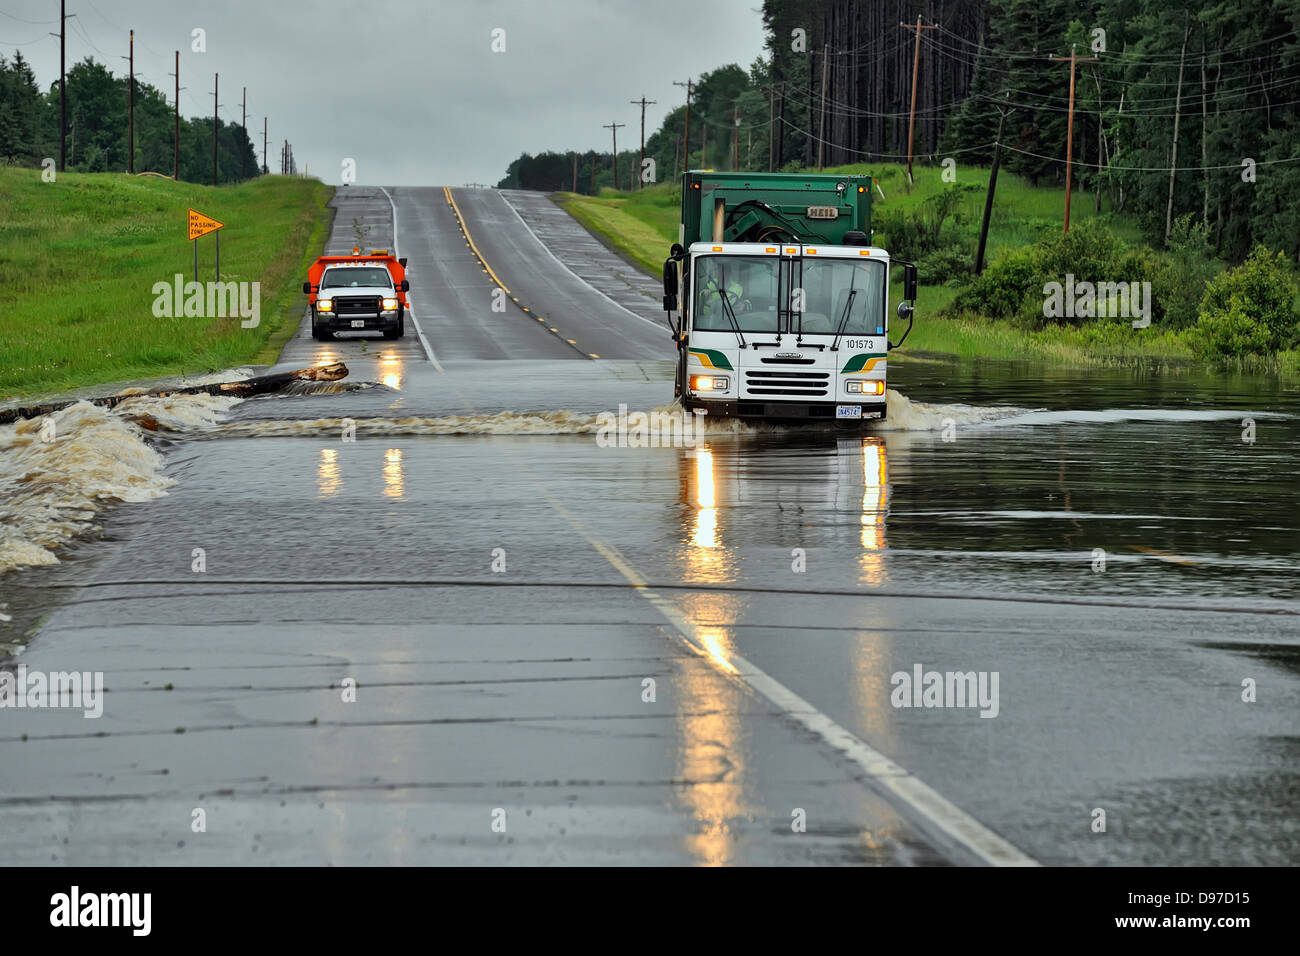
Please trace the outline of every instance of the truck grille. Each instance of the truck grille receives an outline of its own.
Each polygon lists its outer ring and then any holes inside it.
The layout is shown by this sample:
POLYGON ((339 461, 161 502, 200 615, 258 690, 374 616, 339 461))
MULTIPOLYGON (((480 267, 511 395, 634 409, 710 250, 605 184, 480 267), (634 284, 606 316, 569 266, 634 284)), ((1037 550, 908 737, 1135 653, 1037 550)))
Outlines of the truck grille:
POLYGON ((746 390, 748 394, 753 395, 825 396, 828 391, 830 372, 806 371, 754 370, 746 372, 746 390))
POLYGON ((349 315, 369 315, 378 314, 380 307, 380 297, 348 297, 335 299, 335 313, 340 316, 349 315))

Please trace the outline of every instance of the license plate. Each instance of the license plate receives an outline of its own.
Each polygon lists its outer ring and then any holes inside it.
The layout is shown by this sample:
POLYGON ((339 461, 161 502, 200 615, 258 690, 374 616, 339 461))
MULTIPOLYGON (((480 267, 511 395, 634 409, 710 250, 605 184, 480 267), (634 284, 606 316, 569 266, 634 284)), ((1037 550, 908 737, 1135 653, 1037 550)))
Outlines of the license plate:
POLYGON ((837 405, 836 410, 836 419, 858 419, 862 418, 862 406, 858 405, 837 405))
POLYGON ((365 320, 355 320, 355 319, 351 321, 351 328, 365 328, 365 320))

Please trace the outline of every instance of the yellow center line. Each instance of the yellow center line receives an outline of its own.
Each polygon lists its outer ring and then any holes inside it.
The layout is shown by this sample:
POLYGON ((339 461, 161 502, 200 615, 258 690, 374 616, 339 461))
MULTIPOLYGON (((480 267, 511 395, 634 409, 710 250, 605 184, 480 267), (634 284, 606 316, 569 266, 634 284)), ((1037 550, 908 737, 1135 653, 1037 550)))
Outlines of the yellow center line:
POLYGON ((497 285, 510 295, 510 290, 505 284, 495 273, 475 244, 471 235, 468 230, 467 224, 455 200, 449 187, 444 186, 445 195, 460 223, 461 230, 465 236, 467 243, 483 266, 485 271, 490 275, 497 285))

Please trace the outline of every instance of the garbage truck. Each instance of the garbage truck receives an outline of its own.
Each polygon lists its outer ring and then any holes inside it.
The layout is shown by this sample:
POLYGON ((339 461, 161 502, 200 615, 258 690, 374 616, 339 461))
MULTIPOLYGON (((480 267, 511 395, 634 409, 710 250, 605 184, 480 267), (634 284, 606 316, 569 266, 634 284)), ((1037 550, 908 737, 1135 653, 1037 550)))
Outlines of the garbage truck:
POLYGON ((663 266, 663 303, 678 351, 674 390, 685 410, 716 416, 779 421, 871 422, 885 420, 888 351, 901 345, 912 327, 917 280, 915 264, 892 260, 887 250, 873 245, 871 176, 692 171, 683 176, 679 237, 663 266), (902 296, 894 313, 908 325, 897 343, 890 343, 888 296, 893 265, 902 267, 902 296))

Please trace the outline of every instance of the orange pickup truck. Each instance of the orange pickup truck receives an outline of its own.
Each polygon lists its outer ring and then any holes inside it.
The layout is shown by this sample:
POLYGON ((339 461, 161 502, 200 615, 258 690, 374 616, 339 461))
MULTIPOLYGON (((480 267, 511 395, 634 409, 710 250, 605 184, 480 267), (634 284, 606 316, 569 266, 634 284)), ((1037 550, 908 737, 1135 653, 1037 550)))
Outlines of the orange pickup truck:
POLYGON ((385 250, 371 250, 370 255, 362 255, 355 249, 353 255, 320 257, 311 266, 302 291, 308 295, 313 339, 331 340, 338 331, 380 331, 387 340, 404 336, 404 321, 409 283, 405 276, 406 258, 394 258, 385 250))

